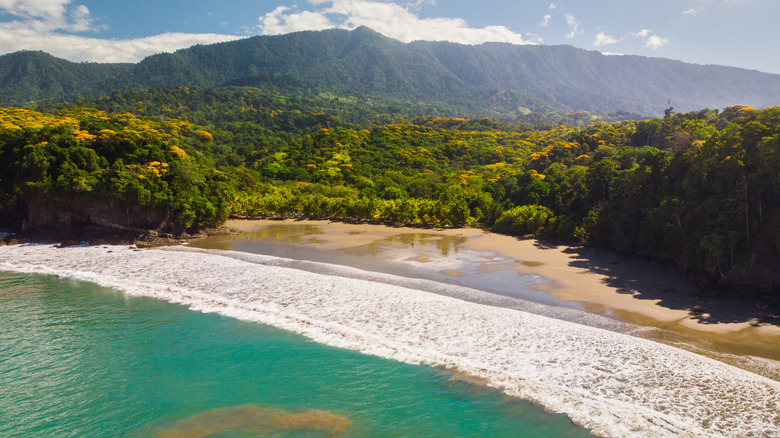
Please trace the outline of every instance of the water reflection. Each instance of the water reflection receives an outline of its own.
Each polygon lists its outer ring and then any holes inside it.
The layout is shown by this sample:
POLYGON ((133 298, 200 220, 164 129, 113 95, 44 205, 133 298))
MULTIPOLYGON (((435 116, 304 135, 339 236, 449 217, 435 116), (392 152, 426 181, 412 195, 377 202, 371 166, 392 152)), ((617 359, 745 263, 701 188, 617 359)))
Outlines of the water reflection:
POLYGON ((426 247, 431 247, 445 258, 464 249, 465 243, 469 240, 469 236, 450 236, 438 234, 426 233, 403 233, 378 240, 357 248, 353 248, 350 252, 357 255, 357 253, 368 254, 374 254, 379 250, 386 248, 399 247, 412 247, 419 245, 426 247))
POLYGON ((241 237, 257 240, 268 240, 277 243, 320 243, 319 239, 314 238, 313 236, 324 234, 319 226, 310 224, 279 224, 277 225, 270 225, 259 230, 250 232, 243 233, 241 237))

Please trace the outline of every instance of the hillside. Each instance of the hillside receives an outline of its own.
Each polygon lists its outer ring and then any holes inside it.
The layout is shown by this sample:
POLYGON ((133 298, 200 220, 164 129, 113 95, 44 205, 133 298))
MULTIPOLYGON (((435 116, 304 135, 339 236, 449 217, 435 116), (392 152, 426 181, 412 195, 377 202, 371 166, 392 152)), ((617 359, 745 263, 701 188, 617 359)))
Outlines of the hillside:
POLYGON ((0 105, 18 105, 40 99, 67 100, 75 96, 94 97, 120 90, 185 86, 262 85, 281 76, 337 92, 436 104, 473 116, 512 118, 528 112, 581 110, 609 113, 618 112, 660 116, 670 100, 679 112, 744 104, 759 108, 772 106, 780 102, 780 76, 730 67, 703 66, 664 59, 635 56, 611 56, 566 46, 520 46, 498 43, 469 46, 445 42, 416 42, 405 44, 362 27, 352 31, 340 30, 312 31, 276 36, 259 36, 233 42, 195 46, 172 53, 153 55, 136 64, 78 64, 55 58, 42 52, 18 52, 0 57, 0 105))
POLYGON ((310 101, 249 87, 151 89, 80 102, 85 108, 66 106, 39 112, 15 108, 0 109, 0 228, 29 231, 58 229, 83 240, 87 231, 156 229, 174 232, 192 232, 222 223, 228 215, 256 217, 298 215, 425 226, 480 226, 501 233, 592 245, 663 261, 697 279, 703 291, 780 302, 780 182, 780 107, 758 110, 743 106, 672 114, 660 119, 591 124, 585 127, 558 125, 536 129, 481 119, 431 117, 377 122, 378 111, 357 118, 353 113, 362 112, 361 102, 326 97, 310 101))
POLYGON ((40 51, 20 51, 0 57, 0 103, 18 105, 42 99, 57 99, 93 96, 115 88, 121 88, 121 84, 128 78, 127 74, 131 71, 132 64, 73 63, 50 55, 40 51))

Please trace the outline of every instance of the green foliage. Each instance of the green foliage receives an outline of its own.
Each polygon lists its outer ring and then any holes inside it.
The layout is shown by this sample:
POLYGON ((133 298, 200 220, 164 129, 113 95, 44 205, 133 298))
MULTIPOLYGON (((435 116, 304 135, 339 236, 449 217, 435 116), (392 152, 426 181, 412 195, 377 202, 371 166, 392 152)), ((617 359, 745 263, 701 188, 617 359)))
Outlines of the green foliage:
POLYGON ((653 257, 712 281, 751 284, 770 289, 780 257, 780 108, 757 110, 744 107, 671 114, 662 119, 530 129, 484 119, 409 116, 400 112, 384 118, 367 110, 362 119, 341 114, 363 111, 360 101, 324 94, 313 97, 289 96, 264 88, 174 89, 131 92, 79 103, 97 110, 68 105, 42 113, 13 109, 0 109, 0 199, 6 206, 43 198, 62 205, 107 204, 133 218, 154 216, 158 223, 181 229, 220 224, 228 215, 331 218, 430 226, 474 225, 517 236, 535 235, 653 257))
POLYGON ((189 149, 187 134, 197 130, 195 126, 176 121, 162 122, 144 121, 128 115, 112 116, 93 110, 76 110, 53 117, 25 110, 0 109, 0 147, 0 161, 3 173, 1 197, 7 205, 22 201, 42 200, 53 207, 79 216, 102 210, 101 205, 112 205, 126 214, 115 222, 129 226, 162 226, 175 230, 219 225, 227 218, 228 212, 225 194, 229 187, 227 179, 214 169, 207 168, 189 156, 177 144, 189 149))
POLYGON ((492 227, 492 231, 500 233, 521 236, 531 235, 532 236, 540 235, 544 228, 553 217, 553 212, 548 208, 537 205, 522 205, 506 211, 502 214, 492 227))

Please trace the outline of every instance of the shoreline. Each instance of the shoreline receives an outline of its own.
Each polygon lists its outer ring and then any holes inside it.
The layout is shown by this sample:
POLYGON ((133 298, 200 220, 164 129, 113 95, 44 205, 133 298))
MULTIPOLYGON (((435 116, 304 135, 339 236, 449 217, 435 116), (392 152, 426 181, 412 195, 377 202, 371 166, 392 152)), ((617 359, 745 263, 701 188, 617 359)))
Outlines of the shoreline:
POLYGON ((627 436, 641 431, 643 436, 733 436, 761 434, 773 429, 778 413, 770 408, 780 393, 779 382, 682 350, 619 333, 560 320, 367 280, 311 273, 278 265, 278 259, 243 253, 220 254, 182 246, 144 250, 107 246, 58 249, 40 245, 0 249, 14 255, 0 265, 11 271, 52 274, 89 281, 138 295, 182 304, 195 311, 214 312, 241 319, 253 320, 306 335, 314 341, 401 361, 441 366, 483 379, 508 395, 538 403, 553 412, 567 413, 574 422, 601 436, 627 436))
MULTIPOLYGON (((105 229, 93 244, 136 244, 140 249, 191 243, 195 246, 217 239, 237 239, 241 233, 255 233, 270 226, 315 227, 298 242, 334 254, 339 251, 370 247, 375 249, 356 253, 363 258, 360 269, 394 273, 380 269, 382 257, 374 261, 377 248, 381 250, 393 245, 391 256, 397 261, 435 271, 444 279, 456 282, 510 268, 521 276, 536 276, 541 280, 526 286, 545 295, 546 301, 536 296, 529 300, 551 304, 569 303, 588 312, 650 329, 636 335, 695 352, 751 371, 763 366, 754 359, 780 360, 780 312, 770 306, 763 310, 749 300, 712 298, 705 301, 697 297, 695 287, 681 274, 664 269, 651 261, 634 259, 599 249, 554 244, 534 239, 525 239, 497 234, 474 228, 428 228, 306 219, 267 219, 233 218, 217 229, 206 230, 198 235, 176 236, 149 231, 135 238, 114 236, 108 239, 105 229), (479 272, 462 272, 444 257, 437 260, 414 246, 414 242, 438 245, 443 252, 468 250, 505 257, 513 262, 510 266, 483 262, 479 272)), ((63 247, 81 244, 81 240, 59 240, 48 234, 42 237, 9 235, 0 240, 0 245, 39 242, 60 242, 63 247)), ((780 370, 760 373, 780 382, 780 370)), ((269 238, 274 241, 285 242, 285 232, 269 238)), ((343 261, 322 260, 337 265, 343 261)))
MULTIPOLYGON (((435 270, 456 281, 467 275, 475 276, 509 268, 522 275, 539 277, 543 280, 530 285, 532 289, 560 300, 579 304, 587 311, 645 327, 661 329, 650 334, 649 338, 695 351, 733 364, 742 360, 734 356, 744 356, 747 361, 752 356, 780 361, 780 327, 761 321, 774 316, 771 309, 759 309, 752 302, 713 298, 705 302, 694 295, 695 289, 683 275, 669 271, 649 261, 633 259, 605 251, 590 248, 548 244, 537 240, 516 238, 472 228, 442 229, 427 229, 369 224, 354 224, 324 220, 310 220, 230 219, 225 225, 249 236, 270 226, 295 226, 309 229, 296 237, 291 245, 306 245, 329 251, 352 251, 373 245, 374 251, 391 250, 393 259, 435 270), (421 244, 438 241, 456 251, 468 250, 499 255, 515 263, 499 265, 487 261, 481 264, 481 272, 460 272, 457 266, 447 266, 447 255, 432 260, 432 249, 421 248, 421 244), (700 345, 689 345, 692 341, 700 345)), ((265 238, 278 242, 286 242, 285 231, 280 231, 273 236, 265 238)), ((773 375, 774 380, 780 380, 780 375, 773 375)))

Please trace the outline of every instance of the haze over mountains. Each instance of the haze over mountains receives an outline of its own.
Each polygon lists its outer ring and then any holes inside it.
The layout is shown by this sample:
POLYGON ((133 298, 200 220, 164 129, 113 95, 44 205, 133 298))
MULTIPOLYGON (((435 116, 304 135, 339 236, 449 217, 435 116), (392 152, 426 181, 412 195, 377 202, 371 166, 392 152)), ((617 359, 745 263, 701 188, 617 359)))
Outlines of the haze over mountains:
POLYGON ((723 66, 704 66, 665 59, 636 56, 609 56, 568 46, 544 46, 491 43, 473 46, 444 42, 415 42, 407 44, 385 37, 365 27, 352 30, 307 31, 277 36, 259 36, 231 42, 202 46, 151 56, 136 64, 72 63, 41 52, 17 52, 0 57, 0 105, 18 105, 37 100, 108 95, 114 90, 188 86, 260 85, 281 79, 345 93, 417 102, 422 101, 452 107, 472 116, 517 116, 528 112, 582 110, 606 113, 618 112, 647 116, 661 115, 670 102, 676 111, 691 111, 706 108, 723 108, 739 104, 762 108, 780 104, 780 75, 723 66))

